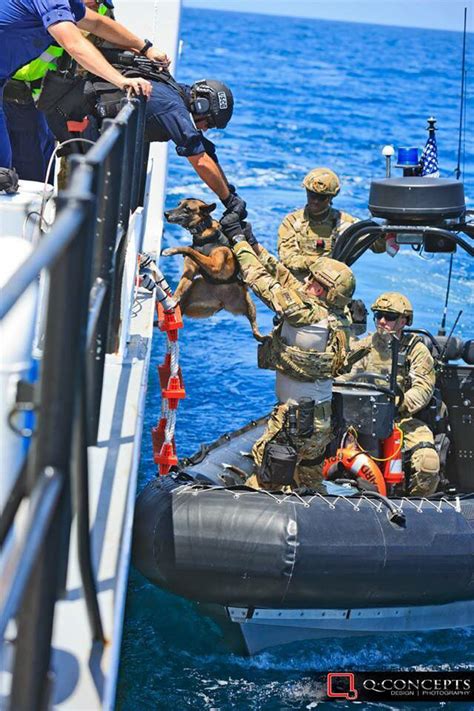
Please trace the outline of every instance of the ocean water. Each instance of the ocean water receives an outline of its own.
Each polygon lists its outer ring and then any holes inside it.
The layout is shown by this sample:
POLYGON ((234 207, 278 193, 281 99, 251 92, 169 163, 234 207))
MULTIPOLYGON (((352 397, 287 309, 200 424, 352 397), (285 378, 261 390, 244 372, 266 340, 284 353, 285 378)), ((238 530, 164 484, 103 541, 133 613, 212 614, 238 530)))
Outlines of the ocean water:
MULTIPOLYGON (((371 178, 384 177, 385 163, 380 151, 385 144, 422 147, 426 139, 426 119, 433 114, 437 118, 439 159, 442 176, 452 176, 457 162, 462 37, 459 33, 184 9, 181 30, 184 48, 176 78, 190 83, 202 77, 223 79, 234 89, 236 112, 226 131, 212 132, 225 173, 248 202, 249 217, 260 240, 275 252, 277 227, 286 213, 304 204, 303 175, 314 166, 326 164, 341 176, 342 190, 334 205, 362 218, 369 217, 367 202, 371 178)), ((474 629, 418 634, 311 642, 275 649, 248 659, 230 651, 217 625, 197 612, 193 604, 153 587, 133 567, 130 574, 117 705, 121 711, 148 709, 305 709, 320 706, 313 670, 466 669, 474 666, 474 629)), ((180 339, 182 368, 188 397, 178 409, 177 444, 181 457, 196 451, 201 442, 209 441, 268 411, 274 402, 273 374, 256 368, 256 346, 246 320, 221 313, 207 320, 187 320, 180 339)), ((384 290, 401 290, 413 301, 416 325, 437 331, 444 303, 449 261, 448 255, 420 255, 406 247, 396 256, 366 254, 356 263, 357 295, 369 304, 384 290)), ((473 264, 464 252, 454 256, 452 288, 448 311, 448 328, 462 308, 457 334, 466 337, 473 335, 473 264)), ((164 340, 156 331, 150 374, 139 483, 140 489, 155 475, 149 432, 159 416, 160 399, 155 366, 162 361, 164 340)), ((170 150, 167 208, 173 208, 182 197, 198 197, 212 203, 214 199, 187 163, 170 150)), ((468 205, 474 207, 474 143, 469 133, 464 138, 463 174, 468 205)), ((180 256, 161 260, 161 267, 175 285, 183 265, 180 256)), ((189 236, 178 227, 167 225, 163 245, 188 244, 189 236)), ((271 329, 271 313, 258 304, 258 320, 263 332, 271 329)), ((468 37, 468 69, 472 69, 472 35, 468 37)), ((471 82, 467 100, 468 108, 474 87, 471 82)))

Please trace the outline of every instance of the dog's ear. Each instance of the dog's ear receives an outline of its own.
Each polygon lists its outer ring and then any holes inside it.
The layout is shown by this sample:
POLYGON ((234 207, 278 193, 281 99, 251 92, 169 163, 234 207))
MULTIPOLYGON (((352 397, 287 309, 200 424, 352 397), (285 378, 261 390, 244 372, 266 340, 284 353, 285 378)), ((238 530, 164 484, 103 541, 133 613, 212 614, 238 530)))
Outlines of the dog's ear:
POLYGON ((203 209, 205 212, 209 213, 213 212, 216 208, 217 207, 216 203, 212 203, 204 206, 203 209))

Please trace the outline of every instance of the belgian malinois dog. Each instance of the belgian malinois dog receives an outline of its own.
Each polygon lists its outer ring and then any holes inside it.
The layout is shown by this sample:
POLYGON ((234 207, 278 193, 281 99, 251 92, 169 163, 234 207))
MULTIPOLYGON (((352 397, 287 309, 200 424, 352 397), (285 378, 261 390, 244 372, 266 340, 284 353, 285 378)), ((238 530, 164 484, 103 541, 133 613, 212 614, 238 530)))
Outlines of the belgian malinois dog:
POLYGON ((219 222, 211 218, 211 214, 216 208, 216 203, 208 204, 198 199, 188 198, 180 201, 178 207, 164 213, 166 220, 171 223, 180 225, 190 231, 193 237, 192 246, 166 248, 162 252, 162 256, 184 255, 184 269, 173 297, 179 301, 182 313, 192 318, 207 318, 223 309, 235 315, 244 315, 249 321, 253 336, 259 341, 263 340, 256 321, 256 309, 247 288, 238 278, 239 267, 236 259, 232 252, 228 239, 220 229, 219 222))

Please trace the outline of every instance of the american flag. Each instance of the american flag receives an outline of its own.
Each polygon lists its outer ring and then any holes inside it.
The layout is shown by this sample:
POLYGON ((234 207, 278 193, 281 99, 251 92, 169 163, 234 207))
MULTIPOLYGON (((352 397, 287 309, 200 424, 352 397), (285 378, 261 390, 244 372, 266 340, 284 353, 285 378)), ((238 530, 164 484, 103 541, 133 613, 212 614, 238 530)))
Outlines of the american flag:
POLYGON ((436 138, 434 132, 429 135, 420 160, 421 176, 436 178, 439 178, 438 159, 436 138))

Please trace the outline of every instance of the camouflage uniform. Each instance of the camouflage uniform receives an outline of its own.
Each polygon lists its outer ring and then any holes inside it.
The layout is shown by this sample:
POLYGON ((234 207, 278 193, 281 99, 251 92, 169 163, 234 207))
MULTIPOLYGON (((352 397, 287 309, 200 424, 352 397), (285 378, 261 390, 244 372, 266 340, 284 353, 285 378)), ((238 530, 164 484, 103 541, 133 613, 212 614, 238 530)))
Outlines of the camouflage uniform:
MULTIPOLYGON (((317 219, 311 216, 307 206, 285 216, 278 230, 278 251, 281 262, 301 281, 307 276, 310 262, 316 257, 331 255, 337 238, 345 229, 359 220, 349 214, 328 206, 327 212, 317 219)), ((316 168, 306 175, 302 184, 307 190, 332 199, 340 192, 340 183, 336 173, 326 168, 316 168)))
MULTIPOLYGON (((415 496, 431 495, 435 492, 439 481, 440 460, 434 446, 434 436, 428 426, 414 416, 429 404, 434 392, 436 378, 433 359, 427 347, 418 336, 411 334, 403 334, 399 350, 406 355, 404 365, 399 365, 397 375, 397 384, 403 394, 403 398, 398 408, 398 416, 397 421, 403 433, 403 450, 409 457, 411 471, 408 486, 408 493, 415 496)), ((362 371, 380 373, 386 375, 391 374, 392 356, 390 340, 376 332, 357 342, 356 351, 369 346, 370 350, 366 356, 359 360, 345 379, 350 379, 351 375, 362 371)), ((387 293, 378 298, 371 309, 390 310, 388 304, 401 296, 395 293, 387 293)), ((406 297, 402 297, 409 306, 411 311, 411 306, 406 297)), ((411 322, 410 312, 406 312, 409 317, 411 322)), ((388 385, 385 378, 383 384, 388 385)))
POLYGON ((324 219, 318 222, 310 217, 306 207, 285 216, 278 230, 278 251, 281 262, 294 273, 297 278, 302 281, 308 273, 308 263, 316 257, 323 256, 330 256, 334 247, 337 237, 350 225, 359 220, 349 214, 330 207, 324 219))
MULTIPOLYGON (((350 318, 343 302, 329 289, 327 300, 338 301, 337 305, 330 305, 324 300, 307 294, 298 280, 275 258, 262 247, 258 257, 246 242, 241 242, 234 247, 244 280, 267 306, 282 316, 283 321, 276 327, 271 336, 259 348, 259 367, 273 369, 300 385, 307 382, 309 390, 314 383, 331 384, 334 376, 344 359, 347 347, 350 318), (328 337, 324 351, 308 350, 286 343, 281 334, 285 322, 296 328, 327 322, 328 337)), ((295 444, 298 455, 295 480, 297 486, 313 486, 322 480, 322 461, 325 449, 331 438, 331 399, 316 403, 314 415, 314 433, 306 438, 296 438, 295 444)), ((257 469, 261 465, 266 444, 282 431, 289 405, 296 401, 288 400, 276 405, 269 418, 265 432, 255 444, 252 452, 257 469)), ((337 267, 348 275, 351 281, 351 295, 355 284, 352 274, 348 268, 337 263, 337 267)), ((250 486, 259 487, 255 474, 247 482, 250 486)), ((320 259, 319 263, 330 263, 334 260, 320 259)), ((313 266, 318 264, 318 260, 313 260, 313 266)))

